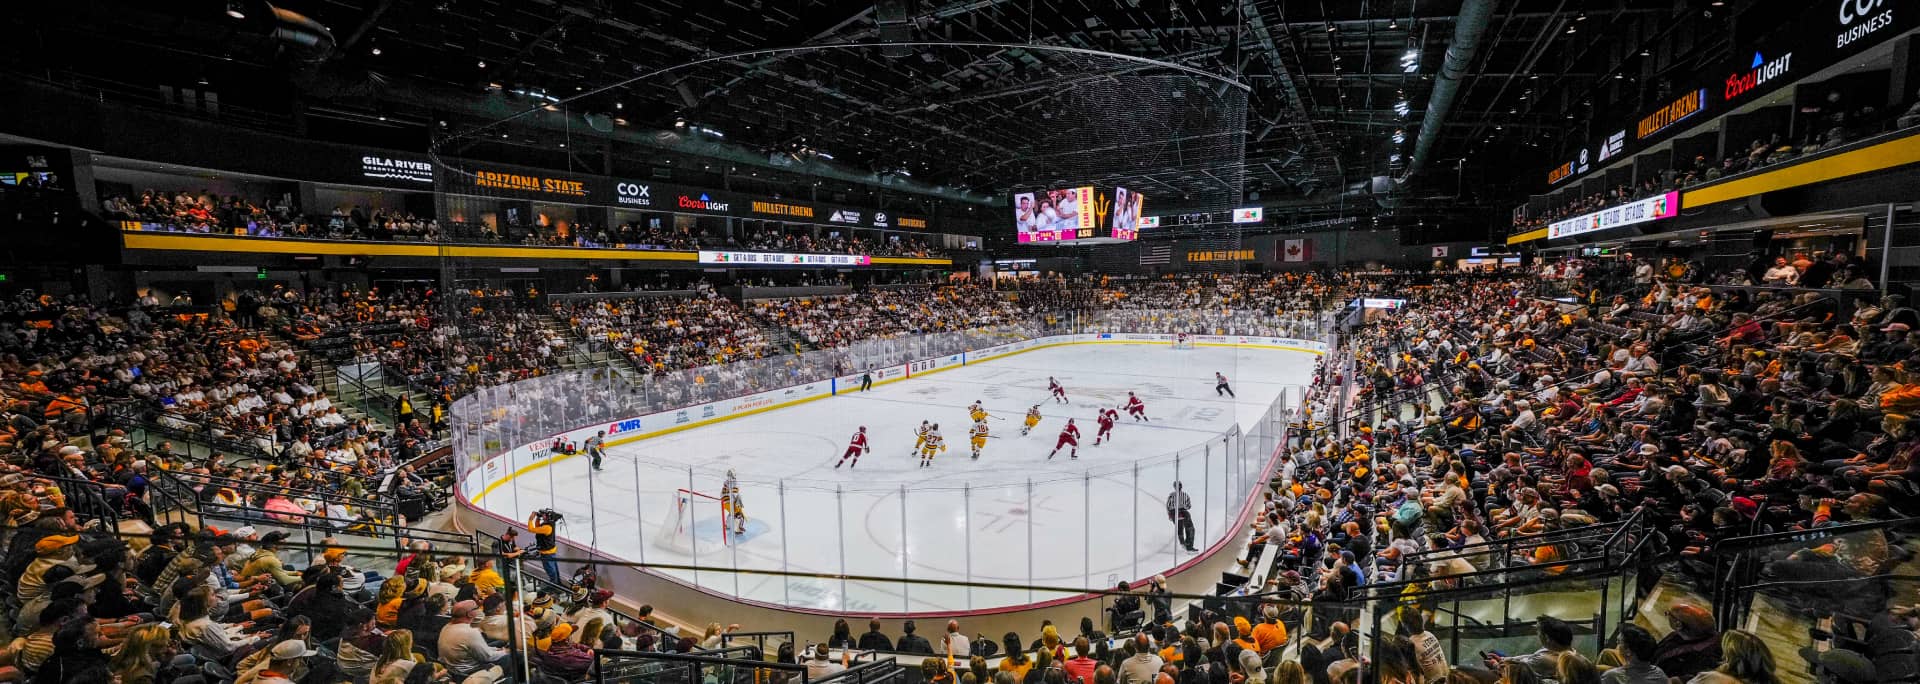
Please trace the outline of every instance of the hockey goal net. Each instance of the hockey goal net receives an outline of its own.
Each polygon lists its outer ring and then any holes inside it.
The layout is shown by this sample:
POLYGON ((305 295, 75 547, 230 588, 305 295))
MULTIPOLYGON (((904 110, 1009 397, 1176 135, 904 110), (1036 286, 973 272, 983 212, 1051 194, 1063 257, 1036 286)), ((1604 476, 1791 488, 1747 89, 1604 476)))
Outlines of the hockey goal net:
POLYGON ((1172 348, 1177 349, 1190 349, 1194 348, 1192 335, 1187 333, 1175 333, 1172 339, 1172 348))
POLYGON ((677 489, 671 498, 666 515, 657 528, 652 541, 657 546, 687 554, 702 554, 727 546, 732 540, 732 526, 723 509, 720 497, 711 494, 685 489, 677 489))

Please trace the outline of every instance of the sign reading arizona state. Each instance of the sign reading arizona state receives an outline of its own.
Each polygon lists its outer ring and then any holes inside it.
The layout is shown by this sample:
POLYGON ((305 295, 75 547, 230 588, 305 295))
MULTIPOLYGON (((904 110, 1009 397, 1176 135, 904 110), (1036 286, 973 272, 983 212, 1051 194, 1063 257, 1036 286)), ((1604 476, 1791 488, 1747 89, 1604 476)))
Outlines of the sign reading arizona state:
POLYGON ((572 197, 586 197, 588 193, 584 181, 542 177, 538 176, 488 171, 476 171, 474 175, 476 186, 480 187, 503 190, 561 195, 572 197))

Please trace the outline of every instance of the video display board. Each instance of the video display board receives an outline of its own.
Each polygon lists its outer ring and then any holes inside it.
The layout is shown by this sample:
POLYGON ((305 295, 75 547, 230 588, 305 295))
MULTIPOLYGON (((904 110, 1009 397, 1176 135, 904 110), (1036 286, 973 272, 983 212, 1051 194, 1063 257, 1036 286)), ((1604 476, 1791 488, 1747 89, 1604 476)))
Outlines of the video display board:
POLYGON ((1114 190, 1110 224, 1112 238, 1123 240, 1133 240, 1138 238, 1140 228, 1144 227, 1141 222, 1144 199, 1142 194, 1124 187, 1118 187, 1114 190))
POLYGON ((1017 234, 1017 242, 1022 244, 1066 241, 1092 237, 1096 222, 1094 215, 1095 195, 1093 186, 1015 193, 1012 197, 1012 208, 1017 234))

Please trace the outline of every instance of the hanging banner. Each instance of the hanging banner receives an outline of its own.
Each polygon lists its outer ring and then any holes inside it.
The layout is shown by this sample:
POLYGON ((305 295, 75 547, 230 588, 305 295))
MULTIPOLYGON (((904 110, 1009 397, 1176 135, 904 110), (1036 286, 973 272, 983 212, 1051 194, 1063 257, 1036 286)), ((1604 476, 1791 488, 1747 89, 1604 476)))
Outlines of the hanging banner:
POLYGON ((1627 226, 1675 217, 1679 208, 1679 192, 1671 192, 1550 224, 1548 230, 1548 239, 1555 239, 1613 228, 1627 226))

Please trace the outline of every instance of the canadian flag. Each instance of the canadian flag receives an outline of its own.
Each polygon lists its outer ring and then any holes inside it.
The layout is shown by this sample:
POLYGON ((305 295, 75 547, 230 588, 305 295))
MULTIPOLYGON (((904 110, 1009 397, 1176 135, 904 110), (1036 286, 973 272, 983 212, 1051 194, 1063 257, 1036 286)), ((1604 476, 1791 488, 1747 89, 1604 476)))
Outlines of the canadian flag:
POLYGON ((1312 243, 1310 239, 1288 239, 1283 241, 1281 249, 1281 261, 1286 262, 1306 262, 1312 260, 1312 243))

